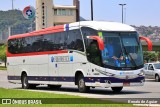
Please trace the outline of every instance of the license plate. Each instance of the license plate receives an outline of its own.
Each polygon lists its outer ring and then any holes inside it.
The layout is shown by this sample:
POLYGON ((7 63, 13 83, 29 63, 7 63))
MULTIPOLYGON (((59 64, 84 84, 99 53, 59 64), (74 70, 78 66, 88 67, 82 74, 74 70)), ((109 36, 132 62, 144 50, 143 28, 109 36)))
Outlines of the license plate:
POLYGON ((125 82, 124 84, 123 82, 123 86, 130 86, 130 83, 129 82, 125 82))

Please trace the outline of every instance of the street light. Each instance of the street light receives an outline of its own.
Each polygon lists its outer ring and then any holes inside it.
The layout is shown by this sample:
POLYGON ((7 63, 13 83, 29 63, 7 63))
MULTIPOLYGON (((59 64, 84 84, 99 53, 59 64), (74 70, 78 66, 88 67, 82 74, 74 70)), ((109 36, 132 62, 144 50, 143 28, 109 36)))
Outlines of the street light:
POLYGON ((14 8, 14 0, 12 0, 12 11, 14 8))
POLYGON ((126 8, 124 8, 124 23, 126 23, 126 16, 127 12, 126 8))
POLYGON ((93 22, 93 0, 91 0, 91 19, 93 22))
POLYGON ((120 4, 118 5, 122 6, 122 24, 123 22, 123 7, 127 4, 120 4))

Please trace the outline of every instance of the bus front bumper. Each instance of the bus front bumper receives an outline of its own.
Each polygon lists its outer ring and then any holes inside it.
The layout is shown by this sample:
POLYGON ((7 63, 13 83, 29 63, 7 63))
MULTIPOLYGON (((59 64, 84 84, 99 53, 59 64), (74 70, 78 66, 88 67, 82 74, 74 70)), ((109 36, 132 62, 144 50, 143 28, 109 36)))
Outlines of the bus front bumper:
POLYGON ((110 77, 99 77, 85 78, 86 84, 86 86, 99 87, 122 87, 137 86, 143 86, 145 81, 145 77, 143 76, 139 76, 135 78, 127 78, 127 76, 124 80, 124 78, 110 77))

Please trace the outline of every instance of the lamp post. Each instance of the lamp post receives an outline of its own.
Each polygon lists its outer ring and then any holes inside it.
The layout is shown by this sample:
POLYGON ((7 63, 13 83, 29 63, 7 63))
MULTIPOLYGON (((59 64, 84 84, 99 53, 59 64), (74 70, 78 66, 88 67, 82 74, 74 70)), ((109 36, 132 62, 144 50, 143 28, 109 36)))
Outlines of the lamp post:
POLYGON ((118 5, 122 6, 122 24, 123 22, 123 7, 127 4, 120 4, 118 5))
POLYGON ((126 16, 127 12, 126 8, 124 8, 124 23, 126 23, 126 16))
POLYGON ((91 19, 93 22, 93 0, 91 0, 91 19))
POLYGON ((14 8, 14 2, 13 4, 14 0, 12 0, 12 11, 14 8))

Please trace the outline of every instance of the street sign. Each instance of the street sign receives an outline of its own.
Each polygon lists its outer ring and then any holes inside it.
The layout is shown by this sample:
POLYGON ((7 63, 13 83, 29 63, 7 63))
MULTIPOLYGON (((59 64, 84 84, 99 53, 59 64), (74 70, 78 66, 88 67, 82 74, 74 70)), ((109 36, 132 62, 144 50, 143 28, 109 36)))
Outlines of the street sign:
POLYGON ((35 16, 35 10, 33 6, 29 6, 25 7, 22 13, 23 13, 24 18, 29 19, 33 19, 35 16))

